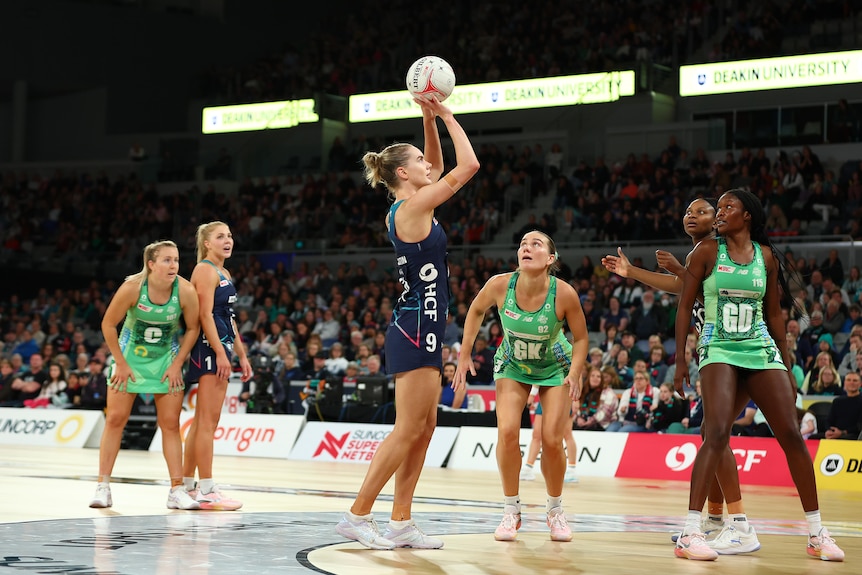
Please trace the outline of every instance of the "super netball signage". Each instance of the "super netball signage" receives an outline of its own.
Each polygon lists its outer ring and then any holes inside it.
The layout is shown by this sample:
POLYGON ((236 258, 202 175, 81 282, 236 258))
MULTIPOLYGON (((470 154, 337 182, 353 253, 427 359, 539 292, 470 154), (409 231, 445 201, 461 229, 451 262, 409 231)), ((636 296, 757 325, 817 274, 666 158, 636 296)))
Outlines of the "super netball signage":
MULTIPOLYGON (((307 422, 288 459, 320 461, 331 461, 351 463, 369 463, 379 447, 393 430, 392 425, 335 422, 307 422)), ((434 432, 423 464, 428 467, 442 467, 458 435, 459 429, 439 427, 434 432)))
MULTIPOLYGON (((230 455, 258 457, 287 458, 293 445, 301 430, 305 419, 300 415, 246 414, 222 414, 214 435, 213 451, 217 455, 230 455)), ((180 416, 181 433, 184 443, 194 418, 194 413, 184 412, 180 416)), ((162 451, 162 431, 158 428, 148 450, 158 452, 162 451)))

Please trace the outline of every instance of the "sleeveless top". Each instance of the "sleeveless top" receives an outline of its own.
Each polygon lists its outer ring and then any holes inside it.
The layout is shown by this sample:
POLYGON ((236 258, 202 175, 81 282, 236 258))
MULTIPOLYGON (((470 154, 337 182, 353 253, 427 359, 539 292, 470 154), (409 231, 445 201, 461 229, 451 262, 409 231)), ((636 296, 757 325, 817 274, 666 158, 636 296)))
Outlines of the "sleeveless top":
POLYGON ((547 295, 543 304, 534 312, 524 311, 517 304, 515 289, 519 274, 516 270, 510 278, 503 306, 499 313, 503 332, 503 339, 495 354, 495 379, 510 378, 520 382, 542 385, 561 385, 571 365, 572 346, 562 332, 563 322, 557 318, 555 306, 557 286, 557 277, 551 276, 547 295))
POLYGON ((437 220, 433 218, 430 232, 427 237, 419 242, 404 242, 396 236, 395 213, 404 201, 399 200, 392 205, 389 212, 389 225, 388 236, 395 250, 399 281, 404 289, 394 307, 391 324, 401 328, 402 333, 415 344, 426 348, 432 341, 412 341, 423 333, 425 338, 435 338, 433 351, 439 350, 442 345, 442 336, 448 314, 450 298, 448 279, 447 240, 445 232, 437 220), (408 330, 401 324, 410 324, 408 330))
POLYGON ((130 392, 161 392, 161 377, 179 352, 179 319, 182 313, 179 292, 179 279, 175 278, 169 299, 165 304, 156 304, 150 301, 148 293, 148 280, 143 280, 137 304, 128 310, 119 338, 120 348, 136 378, 135 382, 129 381, 127 388, 130 392), (157 387, 151 389, 146 387, 149 384, 157 387))
MULTIPOLYGON (((228 349, 232 349, 232 344, 235 338, 232 321, 234 317, 234 312, 232 306, 237 300, 237 292, 235 287, 230 278, 225 275, 219 267, 209 260, 203 259, 200 263, 206 263, 213 266, 216 270, 219 278, 219 283, 214 292, 213 305, 212 312, 218 333, 223 345, 227 344, 228 349)), ((201 337, 203 337, 203 332, 201 329, 201 337)))
POLYGON ((703 280, 704 302, 704 323, 699 342, 700 367, 710 363, 725 363, 749 369, 785 369, 780 353, 769 331, 763 316, 763 299, 766 292, 767 272, 760 244, 753 241, 754 257, 749 264, 739 264, 730 258, 725 239, 719 236, 716 261, 710 276, 703 280))

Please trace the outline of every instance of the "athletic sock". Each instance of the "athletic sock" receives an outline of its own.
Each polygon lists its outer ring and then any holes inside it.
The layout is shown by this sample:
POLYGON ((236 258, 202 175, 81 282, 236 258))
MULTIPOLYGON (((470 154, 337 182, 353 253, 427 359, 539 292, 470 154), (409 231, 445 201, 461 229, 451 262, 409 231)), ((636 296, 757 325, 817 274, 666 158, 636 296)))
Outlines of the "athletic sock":
POLYGON ((806 512, 805 515, 808 526, 810 536, 819 536, 820 532, 822 528, 820 511, 819 509, 811 512, 806 512))
POLYGON ((504 513, 521 514, 521 508, 520 499, 518 495, 513 496, 504 496, 504 513))
POLYGON ((728 519, 730 523, 734 528, 743 533, 749 533, 750 529, 746 514, 742 513, 740 514, 729 514, 728 519))
POLYGON ((697 532, 701 532, 701 521, 702 515, 700 511, 696 510, 689 510, 687 515, 683 534, 686 535, 697 532))
POLYGON ((207 494, 211 493, 214 487, 214 481, 211 477, 206 479, 202 478, 199 483, 199 488, 202 494, 207 494))
POLYGON ((194 477, 183 477, 183 484, 189 492, 195 488, 195 481, 194 477))
POLYGON ((561 509, 562 507, 561 500, 561 496, 553 497, 549 495, 547 499, 547 503, 546 510, 549 514, 553 509, 557 508, 561 509))

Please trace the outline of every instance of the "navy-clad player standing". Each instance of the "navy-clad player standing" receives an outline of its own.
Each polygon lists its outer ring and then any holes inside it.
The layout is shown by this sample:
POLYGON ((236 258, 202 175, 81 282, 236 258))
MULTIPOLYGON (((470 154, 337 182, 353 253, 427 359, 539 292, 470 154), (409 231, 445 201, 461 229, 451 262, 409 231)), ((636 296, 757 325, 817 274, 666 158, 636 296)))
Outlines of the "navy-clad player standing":
POLYGON ((385 185, 394 202, 386 217, 386 224, 396 253, 399 275, 404 291, 396 306, 386 334, 386 371, 395 377, 396 419, 393 430, 377 450, 355 501, 336 528, 339 534, 374 549, 390 549, 397 547, 440 548, 444 541, 424 535, 411 518, 412 499, 435 426, 442 368, 442 341, 449 301, 445 234, 433 211, 462 187, 479 169, 478 160, 466 134, 449 109, 435 99, 414 99, 422 107, 425 145, 424 152, 407 143, 392 144, 379 153, 369 152, 363 158, 366 179, 371 186, 385 185), (391 519, 386 533, 381 536, 371 513, 374 501, 394 473, 395 491, 391 519), (457 165, 442 179, 443 157, 436 120, 438 115, 446 126, 454 146, 457 165))
POLYGON ((237 331, 232 307, 236 300, 237 292, 224 265, 225 260, 232 254, 233 240, 229 227, 224 223, 217 221, 199 225, 196 236, 198 262, 191 276, 191 282, 197 292, 200 305, 201 333, 189 357, 189 369, 186 376, 188 382, 198 382, 197 404, 194 419, 187 435, 183 471, 186 488, 194 494, 202 509, 213 510, 237 510, 243 505, 220 492, 213 480, 212 469, 214 436, 219 420, 231 371, 231 357, 235 351, 239 357, 243 381, 249 380, 252 372, 243 344, 233 345, 237 331), (197 467, 200 483, 195 488, 194 475, 197 467))

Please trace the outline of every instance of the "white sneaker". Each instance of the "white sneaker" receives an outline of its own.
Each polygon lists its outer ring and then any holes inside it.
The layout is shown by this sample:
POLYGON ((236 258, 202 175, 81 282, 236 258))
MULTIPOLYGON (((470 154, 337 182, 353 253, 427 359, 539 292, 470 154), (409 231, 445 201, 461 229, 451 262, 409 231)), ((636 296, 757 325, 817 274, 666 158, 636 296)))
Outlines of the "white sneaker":
POLYGON ((431 537, 425 534, 411 518, 409 525, 402 529, 398 530, 392 529, 391 524, 388 526, 387 531, 383 534, 383 538, 394 543, 396 547, 408 547, 420 549, 439 549, 443 547, 444 543, 442 539, 431 537))
POLYGON ((89 503, 89 507, 94 508, 108 508, 112 506, 112 499, 111 490, 109 485, 100 483, 97 487, 94 497, 89 503))
POLYGON ((575 473, 575 469, 571 468, 567 468, 564 477, 564 483, 579 483, 579 480, 575 473))
POLYGON ((536 476, 534 468, 530 466, 524 465, 520 472, 519 479, 522 481, 534 481, 536 478, 536 476))
POLYGON ((354 524, 345 513, 342 519, 336 526, 336 532, 346 538, 357 541, 364 546, 371 549, 386 550, 395 549, 396 543, 383 537, 380 533, 377 525, 372 516, 367 519, 362 519, 354 524))
POLYGON ((185 487, 181 486, 174 489, 170 490, 166 505, 169 509, 192 510, 197 510, 201 508, 200 503, 190 496, 185 487))
POLYGON ((721 555, 729 555, 753 552, 759 550, 761 546, 758 539, 753 526, 749 525, 749 533, 744 533, 737 529, 732 524, 727 524, 713 540, 708 541, 708 545, 714 550, 721 555))
MULTIPOLYGON (((711 541, 717 537, 725 526, 722 522, 716 522, 707 518, 702 520, 701 525, 701 530, 705 537, 705 541, 711 541)), ((676 543, 681 533, 676 533, 671 536, 672 542, 676 543)))

